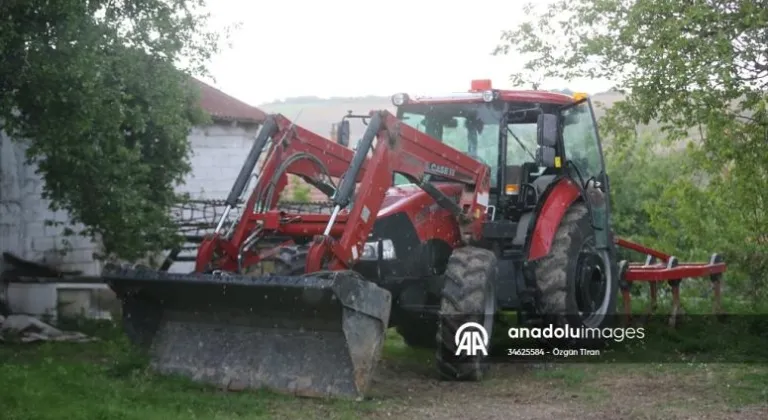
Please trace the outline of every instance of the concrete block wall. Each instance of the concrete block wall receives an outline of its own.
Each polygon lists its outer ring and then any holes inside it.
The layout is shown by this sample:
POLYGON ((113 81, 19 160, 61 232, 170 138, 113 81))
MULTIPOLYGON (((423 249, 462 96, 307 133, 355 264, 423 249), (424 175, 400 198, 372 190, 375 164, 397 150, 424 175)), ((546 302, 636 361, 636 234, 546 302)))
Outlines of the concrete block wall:
MULTIPOLYGON (((98 251, 98 245, 88 238, 76 237, 65 238, 62 234, 63 227, 46 226, 45 220, 68 221, 68 215, 64 212, 51 212, 48 208, 48 201, 41 198, 43 180, 35 172, 35 167, 25 164, 25 146, 23 142, 12 141, 0 132, 0 252, 11 252, 25 259, 46 263, 61 269, 82 271, 86 275, 97 275, 101 270, 101 264, 93 259, 93 252, 98 251), (69 240, 71 248, 65 247, 64 240, 69 240)), ((178 189, 200 199, 225 199, 250 149, 254 137, 257 131, 256 127, 225 123, 194 129, 190 134, 192 149, 191 163, 193 168, 184 185, 178 189)))
MULTIPOLYGON (((25 164, 26 145, 22 142, 15 142, 0 132, 0 252, 10 252, 22 258, 46 263, 67 270, 83 271, 86 275, 98 273, 101 266, 91 258, 95 247, 90 239, 77 236, 66 238, 62 235, 63 226, 47 226, 45 220, 67 222, 69 218, 65 211, 53 212, 48 209, 48 201, 42 198, 43 182, 40 176, 35 173, 36 167, 25 164), (63 251, 69 248, 64 245, 67 240, 72 250, 63 255, 63 251)), ((82 228, 76 225, 75 229, 82 228)))
MULTIPOLYGON (((189 193, 192 198, 201 199, 225 199, 229 192, 250 150, 253 139, 258 132, 258 128, 221 125, 193 129, 190 136, 193 152, 191 160, 192 166, 192 172, 180 190, 189 193)), ((311 186, 310 195, 313 199, 326 196, 311 186)), ((285 193, 290 198, 294 184, 290 183, 285 193)), ((300 185, 307 185, 302 180, 298 180, 300 185)))
POLYGON ((191 198, 202 199, 225 199, 229 192, 249 152, 258 129, 254 127, 247 127, 231 124, 219 124, 206 127, 194 128, 190 134, 192 153, 191 159, 192 171, 188 176, 184 185, 180 186, 179 190, 190 194, 191 198))

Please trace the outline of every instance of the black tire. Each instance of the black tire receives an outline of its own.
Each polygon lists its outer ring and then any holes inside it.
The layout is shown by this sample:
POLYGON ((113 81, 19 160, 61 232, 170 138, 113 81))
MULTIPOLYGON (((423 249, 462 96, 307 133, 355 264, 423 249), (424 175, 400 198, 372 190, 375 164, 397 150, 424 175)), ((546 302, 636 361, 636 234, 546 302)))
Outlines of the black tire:
MULTIPOLYGON (((445 284, 443 288, 440 315, 438 323, 436 362, 438 370, 442 378, 450 380, 473 381, 482 380, 486 375, 488 367, 486 356, 481 353, 474 355, 457 355, 456 333, 465 322, 476 322, 484 327, 490 339, 492 335, 496 309, 496 299, 494 286, 498 272, 497 257, 489 250, 467 246, 454 250, 448 262, 445 274, 445 284)), ((491 347, 488 342, 487 349, 491 347)))
POLYGON ((402 337, 406 345, 413 348, 434 349, 436 345, 435 337, 437 332, 438 325, 437 318, 432 314, 422 314, 410 317, 396 326, 396 330, 402 337))
MULTIPOLYGON (((596 328, 606 328, 611 326, 614 319, 618 287, 618 281, 611 251, 598 251, 595 247, 595 234, 590 215, 585 204, 577 203, 567 210, 555 235, 550 253, 538 262, 535 269, 536 284, 539 292, 538 309, 545 322, 557 326, 596 328)), ((598 347, 604 344, 603 340, 582 340, 577 341, 579 346, 598 347)), ((553 347, 576 343, 574 341, 563 339, 550 339, 545 342, 553 347)))

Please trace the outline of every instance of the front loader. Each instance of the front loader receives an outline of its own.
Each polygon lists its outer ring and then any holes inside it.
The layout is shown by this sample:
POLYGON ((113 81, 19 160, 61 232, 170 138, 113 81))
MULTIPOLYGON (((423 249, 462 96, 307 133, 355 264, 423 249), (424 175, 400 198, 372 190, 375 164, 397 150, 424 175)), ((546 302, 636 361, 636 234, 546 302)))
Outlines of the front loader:
POLYGON ((544 322, 592 327, 608 326, 613 319, 620 280, 628 271, 619 269, 610 225, 609 186, 591 103, 586 96, 534 91, 494 91, 488 81, 475 81, 470 92, 432 97, 392 96, 398 112, 374 111, 365 116, 345 116, 336 143, 302 128, 278 114, 269 117, 260 131, 227 200, 227 208, 215 231, 199 246, 194 274, 181 274, 114 266, 106 267, 102 276, 123 301, 123 323, 130 339, 150 352, 153 368, 163 372, 180 374, 228 388, 266 388, 307 396, 364 396, 382 349, 387 328, 395 327, 410 346, 434 348, 439 374, 450 380, 480 380, 486 375, 486 355, 459 352, 457 334, 464 323, 476 322, 491 335, 497 311, 515 309, 526 322, 544 322), (288 183, 287 174, 299 176, 330 197, 324 211, 307 212, 282 204, 278 198, 288 183), (228 224, 228 216, 262 157, 255 184, 238 221, 228 224), (347 117, 363 117, 367 127, 354 152, 348 148, 347 117))

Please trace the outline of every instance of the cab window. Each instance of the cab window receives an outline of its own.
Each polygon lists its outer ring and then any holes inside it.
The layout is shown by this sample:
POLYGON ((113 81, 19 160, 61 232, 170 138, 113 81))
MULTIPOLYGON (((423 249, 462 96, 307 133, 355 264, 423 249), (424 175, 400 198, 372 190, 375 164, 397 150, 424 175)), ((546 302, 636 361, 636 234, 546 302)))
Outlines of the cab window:
MULTIPOLYGON (((438 105, 424 104, 415 104, 402 106, 399 111, 399 118, 406 124, 488 165, 491 169, 491 183, 495 186, 498 163, 498 147, 499 125, 501 118, 501 109, 497 109, 494 105, 485 103, 470 104, 442 104, 438 105)), ((404 178, 395 176, 395 184, 403 183, 404 178)))
POLYGON ((598 176, 603 170, 603 164, 600 152, 599 141, 590 106, 587 101, 567 109, 563 113, 563 139, 566 158, 576 166, 580 174, 586 182, 589 178, 598 176))

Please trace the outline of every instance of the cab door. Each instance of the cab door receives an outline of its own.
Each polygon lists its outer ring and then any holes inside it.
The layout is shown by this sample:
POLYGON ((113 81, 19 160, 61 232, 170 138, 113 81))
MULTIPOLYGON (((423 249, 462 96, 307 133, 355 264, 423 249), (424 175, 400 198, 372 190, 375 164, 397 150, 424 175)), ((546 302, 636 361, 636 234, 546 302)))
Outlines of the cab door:
POLYGON ((610 193, 601 143, 597 128, 597 124, 591 100, 587 97, 561 109, 562 134, 565 159, 576 169, 572 169, 571 177, 581 184, 585 191, 592 216, 596 237, 596 247, 605 249, 611 247, 610 222, 610 205, 609 201, 610 193))

